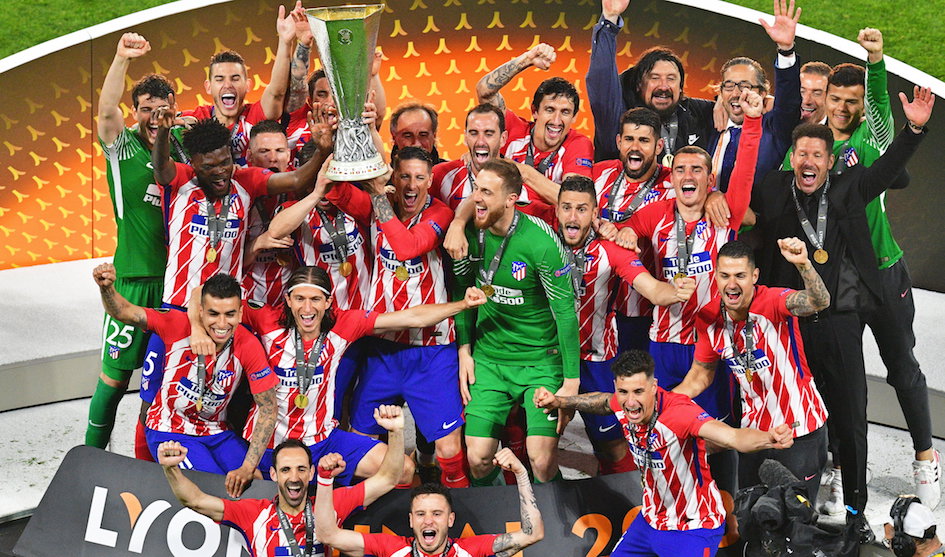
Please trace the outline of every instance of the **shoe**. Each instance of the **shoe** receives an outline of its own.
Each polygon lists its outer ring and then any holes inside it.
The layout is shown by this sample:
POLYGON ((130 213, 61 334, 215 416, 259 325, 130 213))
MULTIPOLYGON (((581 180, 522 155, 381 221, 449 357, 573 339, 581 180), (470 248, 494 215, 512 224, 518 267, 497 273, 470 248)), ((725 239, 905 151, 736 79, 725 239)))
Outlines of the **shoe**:
POLYGON ((913 462, 913 471, 916 488, 915 493, 926 507, 934 510, 939 504, 941 497, 941 488, 940 484, 941 472, 941 456, 937 450, 933 450, 933 459, 930 461, 923 461, 917 460, 913 462))
POLYGON ((865 516, 862 512, 853 511, 847 507, 846 522, 848 525, 854 522, 859 539, 860 545, 864 545, 873 544, 877 538, 865 516))
POLYGON ((833 516, 837 516, 844 513, 843 491, 841 470, 836 468, 831 468, 822 475, 829 478, 826 482, 821 483, 827 487, 828 491, 827 497, 820 502, 817 509, 819 513, 833 516))

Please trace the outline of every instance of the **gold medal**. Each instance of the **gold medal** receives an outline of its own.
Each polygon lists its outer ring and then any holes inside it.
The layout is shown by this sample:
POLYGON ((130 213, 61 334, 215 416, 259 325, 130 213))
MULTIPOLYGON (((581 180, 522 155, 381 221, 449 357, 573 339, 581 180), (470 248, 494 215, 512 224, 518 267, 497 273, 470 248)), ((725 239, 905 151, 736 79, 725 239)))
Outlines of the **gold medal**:
MULTIPOLYGON (((352 274, 353 267, 351 263, 347 261, 343 261, 338 268, 339 274, 343 277, 347 277, 352 274)), ((401 278, 399 272, 402 267, 397 269, 397 275, 399 279, 403 280, 407 277, 401 278)), ((406 270, 404 267, 404 273, 406 276, 406 270)))
POLYGON ((687 278, 687 274, 681 271, 675 274, 673 278, 675 280, 686 278, 687 278))
POLYGON ((403 281, 407 280, 409 277, 409 272, 405 266, 401 265, 402 266, 397 267, 395 271, 395 275, 398 280, 403 281))
POLYGON ((495 293, 495 288, 490 284, 486 284, 481 286, 481 290, 485 293, 487 297, 492 297, 495 293))
POLYGON ((203 403, 202 398, 198 398, 196 402, 196 408, 198 413, 200 413, 202 411, 203 403))
POLYGON ((828 260, 829 256, 827 251, 821 248, 815 250, 813 256, 814 261, 819 264, 825 264, 828 260))
POLYGON ((308 404, 308 397, 304 394, 299 393, 295 398, 294 401, 296 407, 304 409, 308 404))
POLYGON ((753 381, 753 374, 752 370, 746 367, 745 370, 745 376, 747 380, 749 383, 753 381))
POLYGON ((206 254, 206 258, 208 262, 212 263, 216 260, 217 256, 217 251, 214 247, 210 247, 207 252, 206 254))

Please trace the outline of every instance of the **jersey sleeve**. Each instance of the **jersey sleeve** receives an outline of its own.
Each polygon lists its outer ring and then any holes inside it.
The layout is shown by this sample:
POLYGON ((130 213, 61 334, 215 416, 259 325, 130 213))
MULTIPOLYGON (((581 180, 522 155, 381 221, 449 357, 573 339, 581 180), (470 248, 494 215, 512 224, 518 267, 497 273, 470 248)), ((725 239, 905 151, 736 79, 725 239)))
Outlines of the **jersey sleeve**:
POLYGON ((865 100, 866 124, 870 132, 868 140, 880 153, 884 152, 892 142, 895 134, 893 117, 888 89, 885 57, 878 62, 866 64, 866 83, 865 100))
POLYGON ((506 129, 508 133, 506 142, 501 146, 500 150, 503 154, 511 141, 529 136, 529 122, 519 116, 507 108, 505 112, 505 117, 506 129))
POLYGON ((562 359, 564 377, 569 379, 578 378, 580 374, 579 328, 575 308, 575 296, 570 271, 570 256, 566 255, 565 247, 552 234, 548 228, 550 240, 542 256, 537 261, 538 274, 556 324, 559 348, 562 359))
POLYGON ((762 311, 784 318, 789 318, 793 316, 787 306, 787 297, 798 291, 788 288, 769 287, 767 291, 773 295, 766 296, 765 301, 757 310, 762 311))
POLYGON ((562 176, 566 176, 570 174, 575 174, 591 178, 593 168, 594 148, 590 139, 586 136, 577 132, 573 129, 569 131, 573 138, 572 141, 568 144, 561 162, 562 166, 562 176))
POLYGON ((249 381, 250 390, 252 394, 258 394, 276 386, 278 379, 269 366, 264 349, 256 337, 244 329, 238 329, 236 333, 240 336, 234 341, 239 343, 239 358, 245 374, 249 381))
POLYGON ((602 241, 602 245, 607 253, 612 267, 618 276, 627 283, 632 285, 634 280, 640 275, 648 272, 644 265, 639 259, 636 253, 621 247, 610 241, 602 241))
MULTIPOLYGON (((672 403, 671 412, 664 412, 659 419, 678 435, 680 439, 688 437, 697 437, 704 423, 715 420, 696 403, 684 395, 676 395, 676 400, 672 403)), ((664 393, 665 396, 673 393, 664 393)))
POLYGON ((166 310, 160 309, 144 308, 146 316, 147 324, 146 329, 154 332, 165 339, 173 337, 175 331, 180 330, 182 326, 186 326, 187 336, 189 336, 189 322, 187 318, 186 313, 174 310, 166 310))
POLYGON ((255 307, 246 300, 242 302, 243 309, 242 322, 251 328, 257 334, 264 335, 280 327, 278 321, 282 313, 271 306, 266 305, 259 307, 255 307))
POLYGON ((493 547, 494 542, 498 535, 492 534, 481 535, 466 537, 456 540, 455 545, 460 547, 474 557, 488 557, 494 555, 493 547))
POLYGON ((444 204, 436 200, 431 206, 424 210, 421 219, 415 226, 408 228, 396 216, 380 224, 386 239, 393 251, 396 258, 403 261, 417 257, 427 253, 434 249, 441 243, 443 234, 453 217, 453 212, 444 204))
POLYGON ((616 158, 618 154, 614 139, 619 132, 619 120, 625 109, 622 88, 616 62, 617 35, 623 25, 623 20, 619 17, 616 25, 602 17, 593 28, 590 59, 586 76, 587 95, 591 108, 595 130, 594 143, 596 156, 601 160, 616 158))
POLYGON ((172 192, 176 192, 179 188, 194 178, 195 174, 193 168, 187 164, 175 162, 175 176, 171 182, 165 185, 166 186, 171 188, 172 192))
POLYGON ((273 173, 269 168, 250 167, 236 169, 234 173, 234 177, 249 193, 253 199, 264 196, 268 194, 268 182, 273 173))
POLYGON ((331 330, 351 343, 363 337, 371 334, 375 326, 375 322, 380 314, 374 310, 353 309, 355 310, 336 311, 336 323, 331 330))
POLYGON ((372 218, 373 208, 372 202, 369 194, 348 182, 336 182, 325 198, 337 207, 342 211, 350 215, 356 220, 360 222, 370 222, 372 218))
POLYGON ((609 400, 609 406, 611 410, 615 413, 621 411, 622 409, 619 402, 618 402, 616 393, 613 393, 609 400))
POLYGON ((364 554, 379 557, 388 557, 398 550, 411 547, 408 541, 405 537, 382 533, 363 533, 362 536, 364 547, 364 554))
POLYGON ((731 216, 729 220, 729 227, 736 232, 740 227, 751 200, 751 192, 755 174, 762 131, 762 117, 753 118, 746 115, 736 155, 735 165, 732 172, 725 198, 730 208, 731 216))
MULTIPOLYGON (((245 109, 245 121, 254 125, 262 121, 267 119, 261 102, 257 101, 246 105, 245 109)), ((272 119, 278 119, 277 115, 272 119)))
POLYGON ((251 499, 231 500, 223 497, 224 510, 221 524, 233 527, 245 534, 251 533, 252 527, 252 523, 258 516, 261 510, 261 503, 268 502, 260 499, 251 499))
POLYGON ((718 361, 719 357, 713 346, 708 333, 708 327, 710 323, 708 312, 704 309, 696 316, 696 341, 694 357, 695 361, 711 364, 718 361))
MULTIPOLYGON (((452 267, 454 279, 452 282, 453 288, 452 300, 459 300, 464 298, 466 289, 475 284, 475 274, 478 268, 477 264, 473 259, 473 249, 481 257, 478 253, 478 243, 473 223, 469 223, 464 230, 469 246, 467 255, 459 260, 452 260, 452 267)), ((477 318, 477 310, 475 308, 459 312, 453 317, 458 346, 472 343, 475 337, 475 326, 477 318)))
POLYGON ((628 227, 632 229, 637 236, 643 238, 651 238, 661 215, 666 209, 668 203, 675 203, 675 200, 665 200, 648 204, 633 213, 630 218, 622 223, 615 223, 618 228, 628 227))
POLYGON ((352 514, 356 511, 364 507, 364 481, 352 486, 333 489, 333 504, 336 514, 339 526, 352 514))

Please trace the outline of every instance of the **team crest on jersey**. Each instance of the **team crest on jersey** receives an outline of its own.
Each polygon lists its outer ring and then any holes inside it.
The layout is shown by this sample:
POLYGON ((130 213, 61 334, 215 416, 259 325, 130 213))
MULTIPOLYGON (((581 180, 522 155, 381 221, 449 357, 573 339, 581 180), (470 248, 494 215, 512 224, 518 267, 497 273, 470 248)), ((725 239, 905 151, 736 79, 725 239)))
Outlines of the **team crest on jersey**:
POLYGON ((113 359, 117 359, 120 355, 120 349, 116 346, 112 346, 114 345, 108 347, 108 353, 109 357, 113 359))
POLYGON ((855 148, 849 146, 842 155, 845 167, 849 168, 858 164, 859 160, 855 148))
POLYGON ((707 220, 699 220, 696 224, 694 231, 695 237, 701 237, 708 228, 709 224, 707 220))
POLYGON ((527 265, 525 262, 517 261, 513 261, 511 267, 512 277, 519 281, 523 281, 526 277, 527 269, 527 265))

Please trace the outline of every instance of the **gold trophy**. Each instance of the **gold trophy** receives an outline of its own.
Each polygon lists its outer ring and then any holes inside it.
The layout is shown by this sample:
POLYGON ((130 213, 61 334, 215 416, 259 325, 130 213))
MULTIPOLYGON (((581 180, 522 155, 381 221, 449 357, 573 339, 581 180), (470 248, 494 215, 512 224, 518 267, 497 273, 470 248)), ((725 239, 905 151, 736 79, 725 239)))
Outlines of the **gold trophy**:
POLYGON ((367 95, 381 13, 384 8, 384 4, 368 4, 315 8, 305 10, 322 65, 329 83, 338 113, 338 127, 335 135, 334 156, 326 172, 328 178, 335 181, 356 181, 367 180, 384 174, 387 167, 380 153, 376 150, 370 129, 363 123, 361 115, 367 95))

